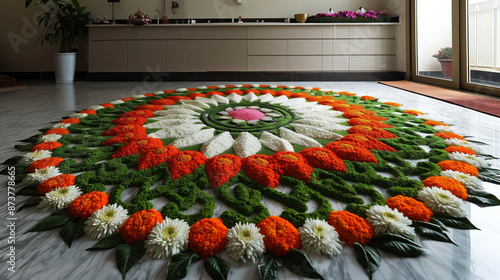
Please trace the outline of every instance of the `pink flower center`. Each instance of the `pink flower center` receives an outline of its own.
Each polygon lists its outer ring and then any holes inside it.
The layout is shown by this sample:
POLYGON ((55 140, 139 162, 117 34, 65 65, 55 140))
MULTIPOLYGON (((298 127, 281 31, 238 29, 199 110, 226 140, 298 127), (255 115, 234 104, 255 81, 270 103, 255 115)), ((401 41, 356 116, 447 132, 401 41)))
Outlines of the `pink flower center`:
POLYGON ((237 110, 230 112, 229 111, 229 116, 233 118, 234 119, 238 119, 248 121, 255 120, 259 120, 264 117, 265 117, 265 114, 257 110, 251 109, 239 109, 241 110, 237 110))

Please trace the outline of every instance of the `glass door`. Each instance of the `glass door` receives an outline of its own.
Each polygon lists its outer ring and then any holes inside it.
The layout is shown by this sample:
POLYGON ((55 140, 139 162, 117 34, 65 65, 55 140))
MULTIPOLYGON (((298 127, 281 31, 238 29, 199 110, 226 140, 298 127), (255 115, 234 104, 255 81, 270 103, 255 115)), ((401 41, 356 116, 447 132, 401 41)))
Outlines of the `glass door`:
POLYGON ((411 21, 412 33, 412 80, 444 86, 458 88, 460 87, 460 80, 459 32, 458 14, 459 8, 458 1, 454 0, 411 0, 412 22, 411 21))

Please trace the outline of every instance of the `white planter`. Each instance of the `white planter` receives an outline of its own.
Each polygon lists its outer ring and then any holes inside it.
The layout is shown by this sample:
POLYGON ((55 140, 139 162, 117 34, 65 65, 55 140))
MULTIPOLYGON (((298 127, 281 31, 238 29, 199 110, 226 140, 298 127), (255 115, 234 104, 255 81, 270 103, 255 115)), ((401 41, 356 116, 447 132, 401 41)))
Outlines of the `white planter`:
POLYGON ((76 65, 76 52, 70 53, 53 53, 53 61, 56 80, 57 83, 71 83, 74 81, 74 77, 76 65))

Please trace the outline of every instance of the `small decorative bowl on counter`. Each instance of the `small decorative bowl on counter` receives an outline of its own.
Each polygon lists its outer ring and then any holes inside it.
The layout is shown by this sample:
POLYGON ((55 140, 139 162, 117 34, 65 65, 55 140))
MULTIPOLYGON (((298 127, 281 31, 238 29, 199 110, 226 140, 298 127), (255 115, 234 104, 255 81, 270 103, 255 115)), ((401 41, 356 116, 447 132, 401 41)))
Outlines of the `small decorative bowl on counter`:
POLYGON ((147 14, 146 15, 140 11, 140 9, 138 9, 138 10, 134 15, 130 15, 129 18, 128 23, 131 24, 138 25, 142 25, 151 23, 151 20, 147 14))
POLYGON ((302 13, 304 14, 295 14, 294 17, 296 21, 296 22, 300 23, 304 23, 308 20, 308 16, 310 16, 306 13, 302 13))

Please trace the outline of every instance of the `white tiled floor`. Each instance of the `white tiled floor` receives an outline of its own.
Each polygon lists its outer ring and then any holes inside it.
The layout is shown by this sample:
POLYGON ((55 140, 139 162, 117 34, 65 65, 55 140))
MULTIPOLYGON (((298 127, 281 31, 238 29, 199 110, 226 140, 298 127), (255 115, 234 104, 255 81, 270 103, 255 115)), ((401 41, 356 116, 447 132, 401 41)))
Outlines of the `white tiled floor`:
MULTIPOLYGON (((15 141, 37 134, 38 130, 49 126, 51 121, 57 121, 73 112, 116 99, 159 90, 222 84, 228 83, 172 82, 168 83, 150 82, 77 82, 69 86, 27 81, 29 86, 26 90, 0 94, 0 161, 22 154, 14 149, 15 141)), ((481 280, 498 279, 500 258, 500 207, 482 208, 470 205, 470 219, 481 231, 468 231, 450 230, 450 235, 459 246, 426 240, 419 240, 427 251, 424 256, 414 259, 401 259, 382 253, 383 261, 380 268, 375 274, 374 279, 431 279, 442 280, 455 279, 481 280)), ((35 234, 22 234, 47 214, 34 209, 24 210, 17 214, 16 231, 16 273, 7 271, 8 237, 6 207, 2 207, 1 212, 0 249, 0 279, 121 279, 115 265, 115 258, 113 252, 85 252, 94 243, 84 238, 77 240, 69 250, 54 231, 35 234)), ((313 86, 354 92, 360 95, 370 95, 403 104, 412 109, 430 113, 448 123, 454 124, 461 134, 486 143, 485 152, 500 157, 500 119, 468 109, 430 98, 399 90, 372 82, 295 82, 295 86, 313 86)), ((341 255, 333 259, 313 258, 313 262, 327 279, 368 279, 356 261, 352 248, 346 248, 341 255)), ((165 279, 166 262, 145 258, 128 273, 128 279, 165 279)), ((233 262, 230 279, 258 279, 258 274, 255 264, 237 264, 233 262)), ((188 275, 188 279, 204 279, 208 277, 201 265, 195 264, 188 275)), ((500 197, 500 185, 485 184, 486 190, 500 197)), ((7 205, 6 188, 2 189, 0 205, 7 205)), ((280 273, 279 279, 297 278, 291 273, 280 273)), ((22 205, 24 197, 16 197, 16 205, 22 205)), ((2 187, 7 185, 5 176, 1 176, 0 183, 2 187)), ((494 161, 492 166, 500 169, 500 161, 494 161)), ((291 85, 290 81, 276 84, 291 85)))

